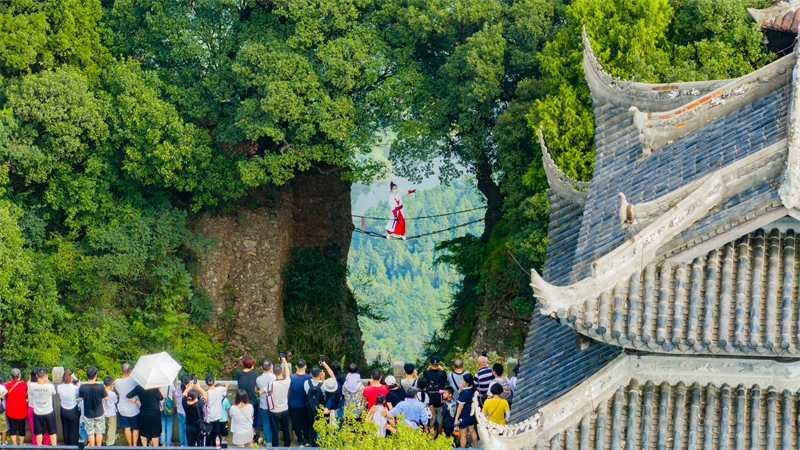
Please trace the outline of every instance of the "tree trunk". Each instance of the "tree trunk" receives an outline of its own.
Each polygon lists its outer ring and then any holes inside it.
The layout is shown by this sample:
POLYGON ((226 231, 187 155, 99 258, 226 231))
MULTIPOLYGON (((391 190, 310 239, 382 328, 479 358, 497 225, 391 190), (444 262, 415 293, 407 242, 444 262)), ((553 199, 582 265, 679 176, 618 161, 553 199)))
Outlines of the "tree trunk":
POLYGON ((499 187, 492 178, 492 167, 487 156, 482 156, 477 164, 476 169, 477 187, 487 199, 487 208, 484 221, 485 227, 484 231, 481 237, 481 242, 486 245, 492 232, 502 216, 502 212, 503 196, 499 187))

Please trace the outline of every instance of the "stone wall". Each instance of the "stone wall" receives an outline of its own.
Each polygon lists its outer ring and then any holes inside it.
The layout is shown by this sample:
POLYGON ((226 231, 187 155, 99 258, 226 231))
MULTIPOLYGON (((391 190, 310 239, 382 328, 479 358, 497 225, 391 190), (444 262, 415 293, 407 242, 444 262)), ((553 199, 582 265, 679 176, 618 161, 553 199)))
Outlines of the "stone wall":
POLYGON ((196 282, 207 292, 215 312, 207 328, 218 342, 225 342, 228 347, 223 356, 223 374, 232 374, 244 355, 276 354, 278 341, 284 336, 287 326, 283 313, 284 269, 289 260, 292 248, 324 247, 330 243, 338 244, 346 261, 353 229, 351 218, 350 182, 340 180, 340 173, 311 170, 297 175, 289 184, 274 192, 270 198, 262 200, 257 208, 240 207, 234 211, 200 216, 194 228, 196 234, 215 239, 216 247, 199 262, 196 282))
POLYGON ((251 352, 264 352, 275 353, 278 339, 284 335, 286 325, 283 314, 283 284, 282 271, 289 258, 292 230, 291 189, 283 189, 274 203, 261 205, 256 210, 243 207, 233 212, 201 217, 195 229, 196 233, 216 240, 216 248, 204 257, 199 267, 197 281, 206 291, 213 305, 215 313, 209 325, 209 329, 217 340, 229 344, 224 356, 224 372, 229 373, 238 363, 239 358, 251 352))

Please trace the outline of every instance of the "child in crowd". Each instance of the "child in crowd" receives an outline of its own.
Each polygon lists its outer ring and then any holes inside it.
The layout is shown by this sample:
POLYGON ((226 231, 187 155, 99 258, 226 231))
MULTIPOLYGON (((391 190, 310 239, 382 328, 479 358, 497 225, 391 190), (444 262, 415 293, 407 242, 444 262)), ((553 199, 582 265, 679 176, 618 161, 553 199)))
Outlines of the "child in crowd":
POLYGON ((455 416, 458 404, 455 398, 453 398, 455 391, 452 386, 445 386, 443 394, 442 423, 444 434, 449 438, 453 438, 456 448, 458 444, 455 440, 454 431, 455 427, 455 416))
MULTIPOLYGON (((220 424, 221 448, 227 448, 227 439, 229 432, 229 416, 228 412, 231 407, 230 399, 225 395, 222 400, 222 415, 220 420, 220 424)), ((270 426, 267 424, 263 426, 270 426)))
POLYGON ((103 384, 108 395, 103 401, 104 413, 106 432, 102 442, 106 446, 115 446, 117 438, 117 408, 118 398, 117 394, 114 390, 114 376, 106 375, 103 380, 103 384))
POLYGON ((500 383, 496 383, 491 386, 490 391, 493 396, 485 401, 482 412, 487 415, 487 419, 492 422, 502 425, 505 425, 510 415, 510 408, 507 400, 501 397, 504 391, 503 387, 500 383))
POLYGON ((387 432, 394 432, 395 428, 391 426, 387 418, 383 413, 384 410, 391 410, 391 407, 382 393, 376 396, 376 402, 369 411, 366 420, 374 422, 378 428, 378 434, 383 437, 387 436, 387 432))

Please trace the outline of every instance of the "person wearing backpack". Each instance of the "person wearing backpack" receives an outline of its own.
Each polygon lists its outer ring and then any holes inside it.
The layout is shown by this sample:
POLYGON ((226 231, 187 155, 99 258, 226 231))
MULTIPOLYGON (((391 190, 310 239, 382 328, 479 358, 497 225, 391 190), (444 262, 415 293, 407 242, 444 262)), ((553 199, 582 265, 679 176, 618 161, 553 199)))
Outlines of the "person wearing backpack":
POLYGON ((418 376, 417 371, 414 365, 410 363, 406 363, 404 366, 404 378, 400 381, 400 385, 407 394, 409 388, 417 386, 417 382, 418 376))
POLYGON ((443 432, 442 419, 442 408, 443 404, 442 395, 444 387, 447 385, 447 376, 446 372, 441 366, 441 359, 435 355, 430 357, 430 366, 423 372, 423 376, 427 381, 427 392, 430 398, 430 404, 433 408, 433 416, 430 425, 434 432, 434 439, 443 432))
POLYGON ((216 381, 212 375, 208 374, 204 380, 208 387, 207 394, 207 420, 211 426, 211 432, 206 437, 205 445, 209 447, 215 446, 216 439, 221 437, 220 421, 222 417, 222 402, 227 393, 230 382, 225 382, 224 387, 216 385, 216 381))
POLYGON ((454 430, 456 426, 455 419, 458 404, 456 398, 454 398, 455 390, 450 386, 444 387, 443 400, 443 432, 448 439, 453 439, 454 447, 458 447, 458 440, 457 436, 454 436, 454 430))
POLYGON ((314 366, 311 370, 310 374, 312 378, 304 383, 304 387, 307 397, 307 404, 309 413, 310 435, 309 446, 313 447, 317 447, 316 440, 317 436, 313 426, 320 405, 324 406, 325 402, 322 388, 324 380, 323 374, 320 367, 314 366))
POLYGON ((173 446, 173 430, 176 399, 176 391, 174 385, 168 384, 163 388, 164 394, 164 400, 162 400, 160 405, 161 409, 161 415, 162 429, 160 441, 163 446, 173 446))
POLYGON ((499 395, 511 405, 513 397, 513 393, 510 382, 507 377, 503 376, 504 370, 503 364, 495 363, 492 368, 492 373, 494 378, 489 385, 489 397, 491 398, 495 395, 492 390, 492 386, 496 384, 500 385, 502 387, 502 391, 499 395))

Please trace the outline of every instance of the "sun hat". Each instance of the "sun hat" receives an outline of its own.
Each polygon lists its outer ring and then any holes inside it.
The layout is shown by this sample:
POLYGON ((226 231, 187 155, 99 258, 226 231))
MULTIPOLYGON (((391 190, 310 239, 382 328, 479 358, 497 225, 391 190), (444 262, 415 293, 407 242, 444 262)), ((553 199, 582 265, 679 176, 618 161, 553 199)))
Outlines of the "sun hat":
POLYGON ((323 383, 323 388, 326 392, 331 393, 335 393, 338 389, 338 384, 335 378, 327 378, 323 383))

